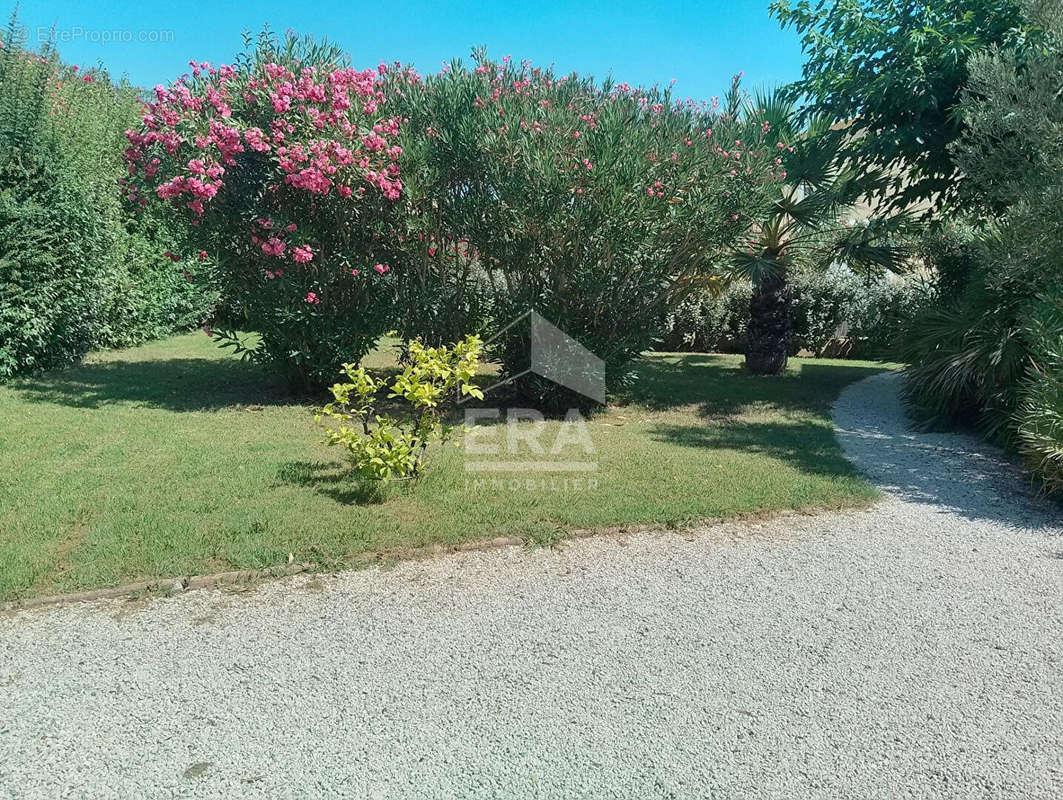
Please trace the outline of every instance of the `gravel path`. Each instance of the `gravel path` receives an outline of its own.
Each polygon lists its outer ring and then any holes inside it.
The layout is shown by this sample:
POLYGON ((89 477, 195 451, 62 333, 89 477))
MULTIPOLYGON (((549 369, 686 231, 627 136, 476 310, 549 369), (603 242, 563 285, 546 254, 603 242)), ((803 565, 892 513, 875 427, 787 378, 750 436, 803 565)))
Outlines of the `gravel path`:
POLYGON ((0 797, 372 797, 633 797, 958 797, 1063 797, 1063 529, 1059 509, 1038 501, 984 444, 960 436, 907 433, 891 374, 847 388, 835 407, 839 435, 849 455, 892 494, 871 511, 781 518, 757 524, 715 526, 701 531, 587 539, 553 551, 512 548, 404 564, 389 570, 273 582, 248 595, 201 591, 141 605, 111 601, 0 617, 0 797))

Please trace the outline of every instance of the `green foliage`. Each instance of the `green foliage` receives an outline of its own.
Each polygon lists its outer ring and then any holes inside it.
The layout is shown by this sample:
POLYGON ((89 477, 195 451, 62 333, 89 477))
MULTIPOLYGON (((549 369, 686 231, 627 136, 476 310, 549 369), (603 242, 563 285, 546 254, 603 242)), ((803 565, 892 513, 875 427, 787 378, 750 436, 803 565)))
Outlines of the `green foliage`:
POLYGON ((741 352, 749 319, 749 312, 752 289, 751 283, 740 281, 729 284, 719 291, 703 290, 689 296, 666 316, 660 340, 656 349, 669 352, 678 351, 711 352, 741 352))
POLYGON ((847 335, 852 345, 849 356, 866 359, 871 358, 896 361, 901 348, 905 329, 909 321, 939 300, 936 287, 922 273, 912 273, 899 280, 886 277, 871 282, 862 277, 852 312, 843 318, 848 327, 847 335))
POLYGON ((887 170, 893 179, 881 187, 880 196, 893 198, 902 207, 917 201, 940 201, 955 196, 956 165, 948 147, 962 132, 966 122, 954 112, 968 78, 968 62, 972 54, 989 45, 1020 49, 1036 31, 1025 26, 1019 3, 1014 0, 970 0, 961 4, 952 0, 840 0, 836 2, 776 0, 770 10, 785 28, 791 26, 800 34, 806 58, 801 79, 787 88, 792 99, 806 101, 805 114, 826 116, 832 122, 849 123, 846 153, 859 167, 887 170))
MULTIPOLYGON (((899 337, 904 325, 936 296, 923 279, 914 275, 901 278, 860 276, 845 266, 836 265, 824 271, 802 269, 791 274, 793 331, 789 347, 790 356, 804 349, 821 356, 839 331, 848 342, 847 357, 894 358, 899 350, 899 337)), ((701 292, 687 299, 666 318, 665 332, 657 349, 671 351, 743 352, 745 333, 749 322, 752 285, 748 282, 734 282, 721 292, 701 292)))
POLYGON ((936 291, 942 304, 948 304, 958 301, 975 275, 977 270, 974 252, 975 228, 970 223, 958 220, 954 220, 928 228, 920 238, 916 246, 918 257, 933 276, 936 291))
MULTIPOLYGON (((487 293, 483 299, 451 306, 451 321, 420 305, 407 315, 409 332, 432 339, 462 323, 481 330, 480 309, 488 308, 488 334, 533 308, 606 361, 609 386, 619 386, 632 359, 650 344, 662 316, 696 286, 712 279, 711 266, 742 230, 776 184, 776 136, 756 110, 748 107, 736 82, 722 108, 678 104, 667 90, 635 88, 508 62, 496 63, 478 51, 471 66, 456 62, 421 85, 389 89, 409 121, 404 127, 404 195, 412 212, 406 242, 417 250, 411 260, 418 280, 442 297, 472 297, 470 281, 487 293)), ((502 336, 497 350, 507 373, 516 374, 527 358, 527 343, 517 325, 502 336)), ((542 402, 550 402, 539 387, 524 386, 542 402)))
POLYGON ((387 398, 403 400, 409 412, 402 418, 378 411, 379 395, 385 387, 384 381, 375 379, 362 367, 349 363, 342 366, 349 382, 335 384, 329 389, 335 399, 317 412, 315 421, 330 420, 324 423, 328 444, 344 446, 359 477, 374 481, 421 477, 427 448, 433 441, 447 441, 455 429, 444 420, 455 402, 464 397, 484 398, 482 392, 473 384, 483 347, 482 341, 472 334, 450 346, 428 347, 415 339, 407 344, 404 368, 391 384, 387 398))
POLYGON ((190 283, 163 253, 170 239, 164 223, 155 219, 132 220, 123 212, 115 193, 115 181, 124 174, 119 154, 122 127, 135 118, 139 107, 135 89, 112 84, 104 71, 63 66, 49 47, 36 54, 24 49, 22 32, 12 20, 0 50, 0 381, 16 374, 70 363, 91 349, 128 346, 199 323, 212 298, 205 285, 190 283))
POLYGON ((1045 174, 1045 165, 1063 163, 1063 139, 1060 135, 1063 76, 1063 61, 1060 57, 1063 6, 1056 0, 1026 0, 1026 16, 1040 31, 1036 46, 1019 53, 996 47, 980 51, 970 58, 970 78, 955 112, 964 125, 964 133, 949 149, 964 177, 958 184, 965 206, 992 216, 1030 197, 1030 189, 1048 181, 1058 181, 1058 174, 1045 174))
POLYGON ((977 229, 963 257, 970 259, 969 273, 957 298, 951 305, 935 308, 915 319, 906 335, 907 391, 913 407, 928 425, 971 423, 1004 444, 1019 447, 1048 488, 1059 491, 1060 399, 1059 391, 1059 304, 1063 289, 1063 181, 1063 103, 1058 102, 1058 76, 1063 75, 1063 15, 1055 3, 1030 3, 1026 10, 1042 29, 1041 45, 1020 57, 1014 52, 991 50, 971 59, 971 87, 960 106, 966 131, 955 147, 975 196, 987 207, 1004 207, 1006 211, 977 229), (1036 124, 1037 145, 1024 139, 1026 124, 1036 124), (1001 167, 1014 158, 1014 173, 1001 167))
POLYGON ((1047 298, 1037 304, 1024 328, 1027 339, 1031 342, 1031 369, 1022 387, 1022 398, 1015 416, 1018 448, 1033 472, 1040 476, 1049 491, 1063 494, 1063 289, 1053 298, 1047 298))

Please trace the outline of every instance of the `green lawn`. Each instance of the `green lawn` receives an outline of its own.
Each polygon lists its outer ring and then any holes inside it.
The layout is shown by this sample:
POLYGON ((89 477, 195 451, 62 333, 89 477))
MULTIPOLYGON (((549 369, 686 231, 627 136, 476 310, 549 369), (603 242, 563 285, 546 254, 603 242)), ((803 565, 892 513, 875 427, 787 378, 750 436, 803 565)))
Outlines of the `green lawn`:
MULTIPOLYGON (((598 466, 595 488, 528 488, 521 474, 518 487, 477 487, 465 469, 466 453, 458 446, 435 452, 426 477, 411 491, 392 490, 384 502, 368 501, 344 472, 340 451, 322 446, 305 399, 292 398, 254 367, 229 356, 200 334, 177 337, 131 350, 97 354, 78 367, 0 386, 0 600, 155 578, 281 564, 289 557, 335 567, 356 556, 507 535, 548 542, 567 529, 649 523, 676 524, 776 509, 862 505, 875 497, 875 491, 843 458, 828 421, 829 404, 845 384, 886 368, 870 362, 795 360, 784 376, 758 379, 742 372, 740 356, 654 353, 640 364, 641 381, 620 402, 588 423, 598 466)), ((549 446, 561 423, 549 421, 542 441, 549 446)), ((369 360, 385 367, 388 355, 379 352, 369 360)), ((506 460, 531 458, 525 451, 506 460)))

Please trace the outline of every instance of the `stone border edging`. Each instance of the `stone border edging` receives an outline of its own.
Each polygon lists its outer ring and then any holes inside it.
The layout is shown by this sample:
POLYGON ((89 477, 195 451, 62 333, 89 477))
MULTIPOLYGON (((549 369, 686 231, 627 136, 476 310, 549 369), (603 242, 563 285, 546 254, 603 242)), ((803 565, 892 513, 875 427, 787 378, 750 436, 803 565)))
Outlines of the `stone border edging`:
MULTIPOLYGON (((173 596, 191 590, 210 589, 317 571, 321 567, 315 561, 256 569, 250 569, 148 580, 85 591, 34 597, 0 603, 0 613, 111 599, 126 599, 142 594, 158 597, 173 596)), ((560 542, 597 536, 622 535, 670 531, 679 533, 729 524, 798 516, 808 516, 831 511, 865 511, 872 503, 837 509, 814 507, 798 509, 781 509, 765 512, 749 512, 726 518, 712 518, 681 526, 652 524, 571 530, 563 533, 560 542)), ((514 536, 501 536, 452 545, 436 543, 405 551, 378 551, 362 554, 344 563, 336 572, 370 566, 388 557, 401 562, 447 554, 491 550, 530 544, 527 539, 514 536)))

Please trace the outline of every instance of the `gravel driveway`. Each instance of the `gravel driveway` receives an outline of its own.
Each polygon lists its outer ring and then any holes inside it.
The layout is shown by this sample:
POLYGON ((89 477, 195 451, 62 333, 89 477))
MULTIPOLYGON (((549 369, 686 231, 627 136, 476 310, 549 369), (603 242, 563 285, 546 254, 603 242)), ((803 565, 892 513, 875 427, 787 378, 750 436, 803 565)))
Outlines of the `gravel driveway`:
POLYGON ((985 444, 961 436, 910 434, 896 397, 898 377, 882 374, 848 388, 836 405, 836 424, 847 453, 891 494, 874 510, 715 526, 698 531, 584 539, 555 550, 505 549, 403 564, 388 570, 278 581, 246 594, 201 591, 139 605, 113 601, 0 617, 0 797, 327 797, 677 797, 980 797, 1063 797, 1063 533, 1060 509, 1037 500, 985 444))

